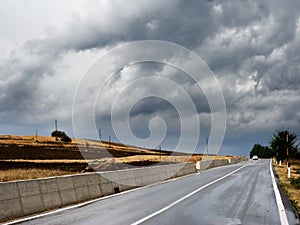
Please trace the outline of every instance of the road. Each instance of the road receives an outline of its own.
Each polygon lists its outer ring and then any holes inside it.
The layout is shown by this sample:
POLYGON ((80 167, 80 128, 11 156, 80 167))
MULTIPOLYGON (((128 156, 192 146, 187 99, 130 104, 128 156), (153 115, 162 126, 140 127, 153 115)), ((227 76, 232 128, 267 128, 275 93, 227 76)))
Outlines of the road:
MULTIPOLYGON (((182 178, 160 184, 141 188, 118 194, 112 197, 104 198, 89 204, 79 207, 74 207, 58 212, 50 213, 49 215, 23 222, 22 224, 105 224, 113 225, 114 224, 173 224, 171 225, 191 224, 273 224, 271 225, 281 224, 281 219, 279 213, 272 183, 269 160, 258 160, 245 162, 238 164, 220 167, 211 169, 182 178)), ((296 224, 299 222, 294 217, 291 212, 287 209, 289 224, 296 224)))

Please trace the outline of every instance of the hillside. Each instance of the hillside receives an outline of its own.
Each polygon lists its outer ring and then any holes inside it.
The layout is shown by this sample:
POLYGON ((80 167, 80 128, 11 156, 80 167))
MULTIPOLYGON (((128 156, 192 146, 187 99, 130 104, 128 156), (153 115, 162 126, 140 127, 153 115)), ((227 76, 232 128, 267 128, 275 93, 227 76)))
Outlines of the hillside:
MULTIPOLYGON (((134 146, 128 146, 118 143, 102 141, 79 139, 72 139, 72 143, 65 143, 58 141, 53 137, 37 136, 39 137, 31 136, 0 135, 0 171, 3 171, 2 176, 5 176, 0 181, 14 179, 6 174, 12 173, 16 175, 20 174, 26 170, 34 170, 33 177, 40 172, 42 177, 44 172, 51 175, 56 175, 57 173, 52 174, 53 171, 59 171, 59 174, 80 173, 78 172, 112 170, 152 165, 157 163, 166 164, 191 161, 195 162, 202 159, 203 155, 190 155, 185 153, 181 153, 161 150, 161 151, 142 148, 134 146)), ((228 156, 211 156, 218 159, 228 158, 228 156)), ((18 176, 15 179, 24 179, 18 176)))

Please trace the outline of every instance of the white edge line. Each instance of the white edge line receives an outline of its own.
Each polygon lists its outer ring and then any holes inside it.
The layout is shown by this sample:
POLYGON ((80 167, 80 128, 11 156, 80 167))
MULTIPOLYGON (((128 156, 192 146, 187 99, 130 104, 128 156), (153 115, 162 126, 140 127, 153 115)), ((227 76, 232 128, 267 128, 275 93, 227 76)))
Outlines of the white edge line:
POLYGON ((36 215, 32 216, 25 217, 20 219, 13 220, 8 222, 0 223, 2 225, 11 225, 28 221, 52 215, 57 214, 64 211, 69 210, 76 208, 78 208, 95 202, 100 201, 111 198, 128 193, 138 190, 147 188, 160 184, 168 183, 174 181, 187 177, 195 175, 197 175, 197 173, 192 173, 186 175, 163 181, 140 187, 135 188, 118 193, 98 198, 73 205, 69 206, 66 206, 62 208, 43 213, 40 213, 36 215))
POLYGON ((276 182, 275 177, 273 173, 272 166, 272 162, 270 159, 270 170, 272 181, 274 191, 276 199, 276 201, 280 218, 281 224, 283 225, 287 225, 289 224, 288 221, 286 214, 284 205, 283 204, 279 190, 276 182))
POLYGON ((171 208, 181 202, 190 197, 198 192, 215 183, 223 179, 224 179, 229 176, 241 169, 249 165, 245 165, 231 172, 226 175, 211 182, 203 186, 188 194, 163 208, 141 219, 131 224, 132 225, 138 225, 150 219, 151 218, 156 216, 171 208))

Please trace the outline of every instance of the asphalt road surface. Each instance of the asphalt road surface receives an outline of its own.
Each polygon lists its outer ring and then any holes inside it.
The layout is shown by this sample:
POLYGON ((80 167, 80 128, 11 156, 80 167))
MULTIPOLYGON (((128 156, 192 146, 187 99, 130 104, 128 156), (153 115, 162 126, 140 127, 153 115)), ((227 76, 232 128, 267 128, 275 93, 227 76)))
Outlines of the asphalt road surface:
MULTIPOLYGON (((135 224, 170 224, 174 225, 191 224, 270 224, 274 225, 284 223, 279 212, 271 177, 270 164, 270 160, 258 160, 245 162, 238 164, 220 167, 207 170, 202 172, 164 183, 137 189, 115 195, 108 198, 103 198, 89 204, 83 206, 70 208, 59 212, 54 212, 41 217, 22 222, 22 224, 98 224, 118 225, 135 224)), ((288 219, 288 224, 295 224, 299 223, 291 210, 287 208, 281 215, 288 219)))

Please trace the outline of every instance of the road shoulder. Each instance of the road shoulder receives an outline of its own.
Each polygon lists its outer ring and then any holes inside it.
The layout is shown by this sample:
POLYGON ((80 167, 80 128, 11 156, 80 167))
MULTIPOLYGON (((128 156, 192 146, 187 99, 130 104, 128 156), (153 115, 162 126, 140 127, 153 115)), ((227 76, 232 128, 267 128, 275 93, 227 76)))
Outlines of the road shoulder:
POLYGON ((288 220, 289 224, 300 224, 299 215, 294 205, 285 192, 282 187, 277 174, 273 166, 274 165, 270 165, 273 173, 274 174, 274 178, 277 185, 278 189, 283 205, 285 209, 285 213, 288 220))

